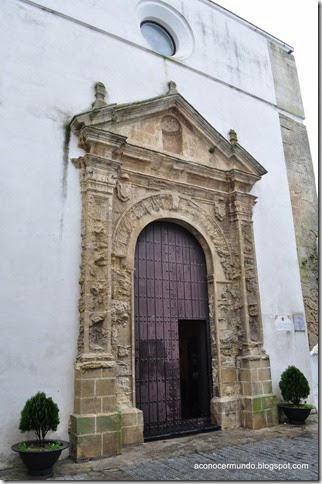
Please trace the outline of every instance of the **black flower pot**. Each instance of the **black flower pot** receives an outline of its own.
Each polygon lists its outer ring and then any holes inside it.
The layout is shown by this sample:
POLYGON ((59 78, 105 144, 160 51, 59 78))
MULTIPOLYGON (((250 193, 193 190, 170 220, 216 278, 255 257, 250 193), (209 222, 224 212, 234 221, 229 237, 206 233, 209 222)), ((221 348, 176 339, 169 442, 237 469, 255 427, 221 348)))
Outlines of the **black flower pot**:
POLYGON ((289 422, 290 423, 296 425, 300 425, 304 424, 312 409, 313 408, 296 407, 290 404, 287 404, 281 403, 277 405, 282 409, 286 416, 289 422))
MULTIPOLYGON (((28 470, 28 474, 32 476, 47 476, 51 474, 53 465, 56 463, 62 451, 69 447, 69 442, 61 440, 46 440, 45 443, 60 443, 60 449, 27 450, 23 450, 19 448, 19 443, 15 444, 10 448, 14 451, 19 453, 21 458, 23 462, 26 466, 28 470)), ((37 443, 36 439, 29 441, 23 442, 28 446, 37 443)))

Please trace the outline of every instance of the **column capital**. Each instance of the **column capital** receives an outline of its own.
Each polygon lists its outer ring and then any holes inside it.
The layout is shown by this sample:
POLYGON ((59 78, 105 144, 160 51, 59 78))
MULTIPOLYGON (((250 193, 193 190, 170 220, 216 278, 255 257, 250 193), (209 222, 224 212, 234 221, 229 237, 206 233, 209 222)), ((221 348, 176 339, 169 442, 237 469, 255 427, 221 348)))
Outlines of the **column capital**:
POLYGON ((228 204, 230 217, 231 221, 238 220, 236 219, 245 220, 252 222, 253 207, 254 207, 257 201, 256 197, 247 193, 244 193, 236 191, 231 193, 228 197, 228 204))

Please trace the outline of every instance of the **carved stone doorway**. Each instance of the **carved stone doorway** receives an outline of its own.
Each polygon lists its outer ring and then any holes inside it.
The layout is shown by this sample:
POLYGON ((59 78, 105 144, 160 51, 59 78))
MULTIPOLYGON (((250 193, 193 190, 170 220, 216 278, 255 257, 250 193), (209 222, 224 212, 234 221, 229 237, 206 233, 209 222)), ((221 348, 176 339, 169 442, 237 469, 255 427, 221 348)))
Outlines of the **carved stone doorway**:
POLYGON ((209 314, 206 260, 201 246, 192 234, 185 228, 172 222, 164 221, 157 221, 147 225, 140 234, 136 245, 134 289, 135 295, 135 360, 136 406, 143 411, 144 427, 144 436, 147 440, 152 437, 169 435, 191 430, 204 428, 210 424, 210 396, 212 392, 209 352, 209 314))
MULTIPOLYGON (((186 229, 190 238, 194 236, 203 252, 206 268, 207 305, 205 296, 203 309, 192 319, 184 313, 176 315, 177 359, 179 359, 180 337, 177 326, 188 320, 201 322, 198 328, 182 329, 182 341, 188 340, 192 333, 201 340, 200 329, 205 322, 209 325, 211 369, 210 410, 211 423, 218 422, 222 429, 242 426, 254 429, 277 424, 276 398, 272 393, 272 388, 269 358, 263 347, 260 297, 257 276, 252 214, 256 199, 250 191, 267 171, 238 143, 236 133, 230 131, 230 142, 205 120, 177 91, 174 83, 170 81, 168 94, 136 103, 107 105, 104 100, 105 89, 101 83, 96 85, 96 100, 92 109, 73 118, 71 128, 85 154, 73 162, 80 171, 82 202, 82 257, 79 306, 80 322, 77 359, 75 365, 75 396, 74 411, 71 417, 71 454, 76 459, 100 457, 120 453, 123 446, 143 442, 143 411, 136 406, 135 329, 135 249, 139 235, 150 223, 162 220, 175 222, 186 229)), ((195 409, 185 408, 184 413, 193 414, 195 409)))

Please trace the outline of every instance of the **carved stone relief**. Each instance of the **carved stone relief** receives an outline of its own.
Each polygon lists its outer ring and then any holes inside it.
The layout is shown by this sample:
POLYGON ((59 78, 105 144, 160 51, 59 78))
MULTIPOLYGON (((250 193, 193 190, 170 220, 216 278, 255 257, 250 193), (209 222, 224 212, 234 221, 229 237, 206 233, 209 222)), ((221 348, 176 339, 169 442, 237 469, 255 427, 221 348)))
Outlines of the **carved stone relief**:
POLYGON ((125 328, 129 326, 130 320, 130 305, 129 301, 124 301, 112 300, 111 305, 111 312, 112 334, 112 346, 117 347, 119 343, 119 337, 120 327, 125 328))
POLYGON ((216 222, 194 202, 175 194, 164 193, 148 197, 135 203, 130 209, 123 214, 116 227, 113 237, 113 250, 116 255, 126 255, 130 238, 138 223, 145 215, 157 215, 164 211, 169 211, 174 213, 174 218, 176 212, 187 218, 193 222, 196 221, 201 224, 204 231, 211 239, 218 253, 224 271, 227 278, 230 279, 232 271, 232 266, 230 250, 222 231, 216 222))
MULTIPOLYGON (((103 101, 99 96, 99 110, 83 115, 73 123, 81 144, 87 154, 74 162, 81 172, 82 203, 82 261, 80 282, 81 288, 79 305, 80 321, 78 362, 89 359, 91 365, 97 363, 96 369, 102 369, 107 361, 114 363, 113 371, 106 378, 111 392, 103 397, 108 403, 105 413, 118 412, 135 405, 133 382, 134 374, 133 361, 134 349, 132 345, 134 328, 133 289, 134 254, 137 237, 146 224, 158 219, 171 219, 190 227, 191 231, 200 237, 208 266, 209 325, 210 332, 213 393, 215 397, 236 399, 236 414, 241 390, 238 374, 239 357, 247 348, 261 341, 261 320, 251 216, 254 196, 240 192, 249 190, 265 171, 244 151, 240 152, 239 169, 244 163, 248 166, 239 181, 226 163, 234 150, 239 151, 238 143, 233 146, 214 130, 178 96, 176 105, 160 111, 156 126, 150 126, 150 133, 157 133, 166 153, 141 146, 127 144, 125 136, 112 132, 117 123, 117 118, 113 118, 114 108, 104 107, 103 101), (208 145, 215 146, 216 154, 223 164, 208 176, 210 167, 193 162, 193 168, 187 175, 185 166, 191 162, 183 157, 187 142, 190 152, 201 147, 210 156, 208 145), (187 140, 186 128, 189 124, 191 140, 187 140), (95 115, 99 120, 95 125, 95 115)), ((150 116, 144 117, 146 107, 141 102, 142 118, 136 121, 148 131, 150 116)), ((135 108, 127 112, 135 129, 135 108)), ((144 144, 144 134, 137 129, 141 138, 144 144)))
POLYGON ((131 293, 131 272, 127 270, 115 267, 113 267, 112 276, 112 288, 113 290, 112 295, 113 299, 122 301, 130 299, 131 293))
POLYGON ((95 313, 90 316, 90 330, 89 347, 90 351, 100 351, 104 350, 104 341, 107 333, 104 329, 104 324, 106 313, 95 313))
POLYGON ((259 301, 258 288, 256 273, 256 267, 252 224, 249 222, 243 222, 242 225, 243 249, 245 268, 245 276, 247 295, 249 319, 250 333, 251 340, 258 343, 261 339, 261 330, 259 301))
POLYGON ((221 197, 219 197, 214 203, 214 212, 215 216, 219 221, 223 221, 226 216, 226 202, 225 198, 221 197))
POLYGON ((129 180, 129 175, 127 174, 123 174, 117 182, 116 186, 117 194, 118 198, 123 202, 125 202, 131 199, 132 188, 132 184, 129 180))
POLYGON ((116 179, 116 175, 113 169, 104 168, 100 165, 96 166, 97 160, 90 155, 76 160, 81 169, 81 179, 83 206, 82 221, 82 259, 80 283, 81 287, 79 304, 80 316, 80 331, 78 343, 78 358, 83 354, 106 353, 109 336, 109 327, 108 302, 110 287, 108 283, 110 269, 109 265, 111 245, 108 235, 109 229, 109 214, 111 210, 113 191, 116 179))
POLYGON ((117 379, 116 390, 116 394, 117 404, 119 409, 132 407, 132 392, 131 377, 125 376, 121 376, 119 375, 117 379))
POLYGON ((163 149, 170 152, 179 154, 182 153, 182 129, 180 124, 178 120, 173 116, 167 115, 162 118, 161 122, 163 149))
POLYGON ((224 284, 217 284, 218 302, 218 318, 220 338, 220 352, 226 357, 223 361, 229 362, 228 366, 235 366, 235 363, 232 365, 233 360, 232 358, 236 357, 243 341, 246 337, 241 329, 240 311, 243 305, 241 297, 240 288, 237 284, 226 283, 224 284))

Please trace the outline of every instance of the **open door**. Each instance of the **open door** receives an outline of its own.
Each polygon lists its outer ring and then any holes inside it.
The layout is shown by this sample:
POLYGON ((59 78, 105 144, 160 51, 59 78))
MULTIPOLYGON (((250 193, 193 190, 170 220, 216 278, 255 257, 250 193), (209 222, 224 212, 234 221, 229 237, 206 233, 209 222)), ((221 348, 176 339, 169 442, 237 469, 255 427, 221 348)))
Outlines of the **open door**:
POLYGON ((179 343, 180 365, 180 378, 181 400, 182 419, 185 420, 204 417, 209 418, 210 414, 209 404, 210 400, 209 362, 206 327, 206 321, 185 320, 179 322, 179 343))

